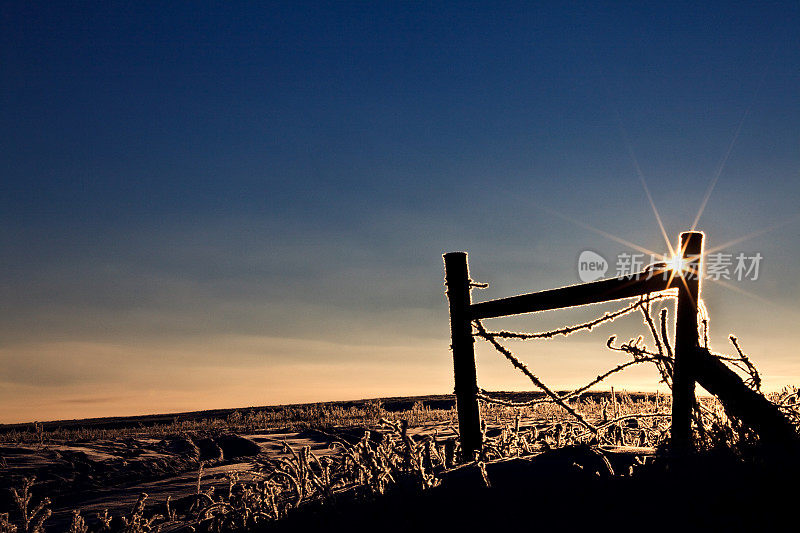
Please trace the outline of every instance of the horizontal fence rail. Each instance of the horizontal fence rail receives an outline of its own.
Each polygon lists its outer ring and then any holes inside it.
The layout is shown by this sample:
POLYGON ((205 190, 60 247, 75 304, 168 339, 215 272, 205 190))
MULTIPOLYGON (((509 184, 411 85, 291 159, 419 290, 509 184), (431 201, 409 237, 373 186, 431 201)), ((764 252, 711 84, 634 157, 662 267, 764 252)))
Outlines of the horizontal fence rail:
POLYGON ((665 270, 644 271, 634 276, 634 279, 626 278, 615 278, 559 288, 472 304, 470 308, 471 319, 484 319, 587 305, 641 296, 647 294, 677 288, 681 282, 679 277, 663 279, 665 270))

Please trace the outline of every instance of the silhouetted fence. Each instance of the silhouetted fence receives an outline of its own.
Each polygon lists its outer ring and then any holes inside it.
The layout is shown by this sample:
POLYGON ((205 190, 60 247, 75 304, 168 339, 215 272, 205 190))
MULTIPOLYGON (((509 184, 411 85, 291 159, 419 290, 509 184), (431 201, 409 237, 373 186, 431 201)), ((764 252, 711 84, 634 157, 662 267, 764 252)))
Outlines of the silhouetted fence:
MULTIPOLYGON (((630 276, 603 280, 477 303, 471 301, 471 287, 486 287, 470 279, 466 252, 452 252, 444 255, 446 288, 449 301, 456 402, 463 458, 467 461, 474 459, 482 447, 482 438, 479 399, 507 405, 509 402, 490 397, 478 388, 473 344, 475 335, 485 339, 548 396, 549 400, 563 408, 588 430, 596 434, 609 423, 596 426, 585 419, 568 404, 568 400, 593 386, 612 374, 638 363, 651 362, 656 364, 664 380, 672 389, 671 442, 673 454, 683 456, 692 450, 692 412, 696 404, 695 383, 700 384, 719 399, 728 414, 756 431, 764 443, 794 452, 800 451, 800 440, 796 428, 780 409, 759 392, 757 372, 732 338, 741 361, 710 353, 706 342, 700 346, 698 324, 700 302, 702 255, 704 235, 700 232, 685 232, 680 235, 677 261, 651 265, 641 272, 630 276), (565 395, 559 395, 551 390, 517 358, 496 340, 500 338, 522 339, 545 338, 587 329, 636 310, 641 309, 657 343, 658 353, 650 352, 634 343, 613 347, 609 338, 608 347, 630 353, 634 359, 607 371, 585 386, 565 395), (536 334, 486 331, 481 320, 585 305, 637 297, 638 301, 630 306, 585 323, 536 334), (673 356, 665 326, 666 309, 662 310, 662 345, 649 311, 650 302, 668 296, 676 298, 675 347, 673 356), (722 361, 743 367, 752 377, 746 382, 722 361)), ((635 416, 663 416, 657 414, 635 416)))
POLYGON ((698 322, 698 307, 700 288, 703 234, 699 232, 681 233, 679 251, 682 261, 678 267, 665 264, 628 277, 609 279, 477 303, 471 301, 470 288, 479 285, 470 279, 466 252, 453 252, 444 254, 445 278, 449 303, 456 401, 462 450, 465 460, 471 460, 482 447, 482 438, 479 399, 474 350, 473 321, 479 335, 490 341, 519 369, 556 402, 581 421, 581 416, 572 410, 566 402, 551 391, 483 329, 480 320, 520 314, 545 311, 644 296, 677 288, 676 340, 672 389, 672 422, 671 433, 673 450, 680 453, 688 451, 691 444, 691 411, 695 402, 696 360, 699 351, 698 322))

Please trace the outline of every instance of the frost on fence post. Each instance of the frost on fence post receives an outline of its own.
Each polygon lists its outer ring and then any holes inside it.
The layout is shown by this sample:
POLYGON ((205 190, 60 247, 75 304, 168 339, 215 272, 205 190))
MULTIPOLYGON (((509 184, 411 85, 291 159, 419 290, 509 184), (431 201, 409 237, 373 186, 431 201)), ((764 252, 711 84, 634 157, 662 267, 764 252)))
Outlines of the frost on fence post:
POLYGON ((679 455, 688 453, 691 448, 692 441, 691 414, 695 399, 696 366, 694 361, 699 348, 698 321, 697 317, 700 289, 701 267, 701 259, 703 244, 703 234, 699 232, 683 232, 680 237, 680 251, 683 263, 675 277, 679 277, 676 325, 675 358, 673 385, 672 425, 671 432, 673 451, 679 455))
POLYGON ((444 253, 445 281, 450 310, 451 344, 453 354, 455 391, 463 461, 472 461, 482 445, 482 438, 478 400, 478 391, 470 308, 471 303, 469 274, 467 264, 467 254, 463 252, 444 253))

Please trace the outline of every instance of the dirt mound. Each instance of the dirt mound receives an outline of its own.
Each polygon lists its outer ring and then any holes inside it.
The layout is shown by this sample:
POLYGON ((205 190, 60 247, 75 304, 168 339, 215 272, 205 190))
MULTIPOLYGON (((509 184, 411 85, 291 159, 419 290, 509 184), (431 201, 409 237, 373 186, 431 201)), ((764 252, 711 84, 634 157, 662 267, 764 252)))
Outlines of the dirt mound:
POLYGON ((186 437, 176 437, 163 441, 163 449, 171 454, 182 456, 193 459, 198 459, 200 456, 200 451, 197 445, 190 439, 186 437))
POLYGON ((204 461, 213 460, 219 460, 223 458, 223 450, 214 439, 206 437, 207 438, 200 438, 194 441, 199 451, 199 458, 204 461))
POLYGON ((226 460, 241 457, 247 457, 259 455, 261 448, 257 443, 250 439, 233 434, 225 434, 220 436, 215 439, 216 445, 221 449, 223 457, 226 460))

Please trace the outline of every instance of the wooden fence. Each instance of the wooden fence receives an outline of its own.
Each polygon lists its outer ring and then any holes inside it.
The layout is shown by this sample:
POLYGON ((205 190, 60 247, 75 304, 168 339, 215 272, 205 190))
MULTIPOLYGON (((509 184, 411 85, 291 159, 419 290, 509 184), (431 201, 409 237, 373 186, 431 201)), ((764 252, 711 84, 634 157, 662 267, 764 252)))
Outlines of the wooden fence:
MULTIPOLYGON (((685 456, 693 451, 692 430, 692 410, 695 403, 695 383, 699 384, 720 400, 728 415, 739 420, 757 433, 764 444, 782 452, 800 453, 800 436, 797 428, 780 409, 757 390, 750 388, 746 382, 723 362, 724 358, 711 353, 707 346, 700 346, 698 330, 698 313, 700 298, 704 233, 691 231, 680 234, 678 253, 679 261, 648 269, 628 277, 614 278, 477 303, 471 301, 470 289, 479 285, 470 280, 466 252, 455 252, 444 254, 446 288, 449 302, 456 399, 463 460, 473 460, 482 447, 482 438, 479 399, 474 351, 473 323, 495 347, 500 348, 485 331, 480 320, 646 296, 672 289, 677 289, 677 304, 672 391, 671 447, 675 457, 685 456)), ((515 358, 513 363, 546 392, 552 393, 515 358)), ((576 417, 581 417, 559 398, 553 395, 554 400, 576 417)), ((613 314, 573 329, 590 326, 613 316, 613 314)))
POLYGON ((470 279, 466 252, 444 253, 445 281, 449 305, 456 402, 462 450, 465 460, 472 460, 482 446, 482 438, 472 321, 579 306, 637 297, 677 288, 676 342, 673 382, 672 421, 671 434, 673 451, 686 454, 691 447, 691 413, 695 400, 696 371, 699 367, 698 305, 701 287, 702 252, 704 235, 700 232, 685 232, 680 235, 678 252, 681 258, 680 264, 667 264, 626 277, 608 279, 477 303, 472 303, 470 290, 476 284, 470 279))

